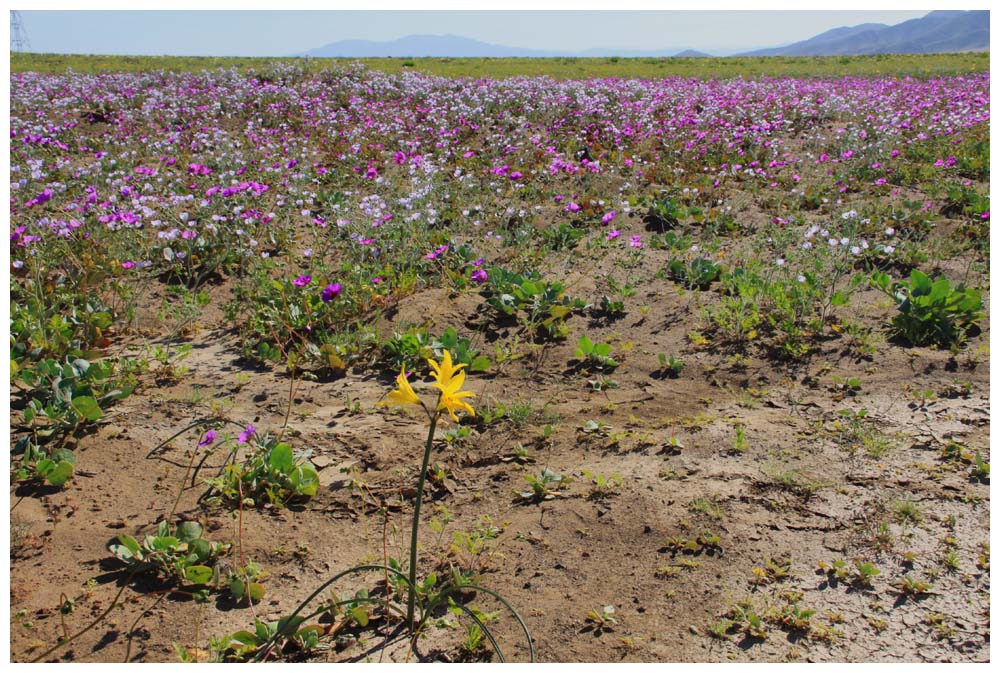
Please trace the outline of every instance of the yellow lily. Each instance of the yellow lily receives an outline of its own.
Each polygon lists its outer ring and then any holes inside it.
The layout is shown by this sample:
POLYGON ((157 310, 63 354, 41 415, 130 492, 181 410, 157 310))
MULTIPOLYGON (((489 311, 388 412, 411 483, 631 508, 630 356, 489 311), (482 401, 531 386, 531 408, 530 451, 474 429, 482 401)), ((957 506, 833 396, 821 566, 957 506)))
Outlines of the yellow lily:
MULTIPOLYGON (((457 372, 467 365, 463 364, 453 365, 451 356, 448 350, 444 350, 441 364, 428 358, 428 362, 433 371, 431 375, 437 380, 436 387, 448 386, 457 372)), ((462 373, 462 379, 464 382, 464 373, 462 373)))
POLYGON ((405 367, 402 367, 400 374, 396 377, 397 389, 388 393, 386 401, 381 402, 382 405, 396 404, 401 406, 410 404, 419 405, 421 404, 419 397, 417 396, 407 380, 405 372, 405 367))
POLYGON ((467 365, 463 364, 454 365, 450 353, 444 349, 442 361, 440 364, 433 360, 428 360, 433 371, 432 376, 438 381, 432 385, 440 390, 441 394, 437 410, 446 410, 454 421, 459 422, 455 412, 459 410, 466 411, 471 417, 475 415, 474 409, 462 399, 476 396, 471 392, 461 390, 466 374, 460 370, 467 365))

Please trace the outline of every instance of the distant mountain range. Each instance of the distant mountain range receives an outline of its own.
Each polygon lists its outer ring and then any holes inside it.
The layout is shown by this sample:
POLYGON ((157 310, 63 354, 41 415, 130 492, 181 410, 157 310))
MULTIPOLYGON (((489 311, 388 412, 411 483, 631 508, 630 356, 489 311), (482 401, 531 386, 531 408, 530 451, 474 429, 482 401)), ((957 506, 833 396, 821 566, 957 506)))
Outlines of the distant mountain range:
POLYGON ((804 41, 785 46, 742 53, 741 56, 795 56, 852 55, 903 53, 932 53, 974 51, 988 51, 990 39, 989 22, 989 11, 934 11, 922 17, 891 26, 883 24, 869 23, 851 27, 836 28, 804 41))
POLYGON ((493 44, 455 35, 411 35, 390 41, 382 42, 363 40, 343 40, 310 50, 299 56, 364 58, 371 57, 515 57, 536 58, 569 57, 655 57, 686 56, 708 56, 690 49, 681 51, 677 48, 654 50, 625 50, 609 48, 593 48, 575 52, 530 49, 493 44))
MULTIPOLYGON (((735 54, 739 56, 798 56, 906 53, 933 53, 989 50, 989 11, 933 11, 923 17, 894 25, 871 23, 833 29, 809 39, 787 45, 735 54)), ((608 48, 594 48, 573 52, 520 48, 494 44, 455 35, 412 35, 389 41, 343 40, 310 50, 297 56, 362 58, 375 57, 419 58, 424 57, 523 57, 527 58, 562 57, 680 57, 687 58, 712 56, 702 51, 675 47, 652 50, 627 50, 608 48)))

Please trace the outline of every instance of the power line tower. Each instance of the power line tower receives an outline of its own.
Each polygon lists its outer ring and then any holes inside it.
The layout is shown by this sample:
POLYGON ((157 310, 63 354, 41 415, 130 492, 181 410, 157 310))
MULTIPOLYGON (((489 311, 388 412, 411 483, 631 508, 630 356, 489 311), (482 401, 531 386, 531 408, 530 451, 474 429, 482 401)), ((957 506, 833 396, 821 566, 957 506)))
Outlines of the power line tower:
POLYGON ((30 42, 19 12, 17 11, 10 11, 10 47, 12 52, 22 52, 30 50, 30 42))

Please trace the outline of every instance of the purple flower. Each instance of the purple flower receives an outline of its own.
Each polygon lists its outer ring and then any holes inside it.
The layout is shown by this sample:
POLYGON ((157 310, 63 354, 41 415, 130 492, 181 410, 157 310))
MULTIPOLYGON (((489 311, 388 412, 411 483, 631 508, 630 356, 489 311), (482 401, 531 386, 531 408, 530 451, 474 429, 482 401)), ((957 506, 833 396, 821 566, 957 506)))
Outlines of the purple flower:
POLYGON ((640 235, 633 235, 630 240, 630 247, 637 248, 643 248, 643 242, 640 235))
POLYGON ((214 442, 216 438, 216 430, 209 430, 205 433, 204 437, 198 444, 199 447, 208 446, 214 442))
POLYGON ((338 297, 342 290, 341 284, 337 283, 331 283, 324 288, 321 295, 321 300, 325 303, 329 303, 338 297))
POLYGON ((130 269, 136 266, 135 262, 131 261, 125 261, 121 263, 121 267, 124 269, 130 269))
POLYGON ((471 280, 475 283, 480 285, 484 283, 488 280, 488 275, 486 271, 482 269, 477 269, 472 272, 471 276, 471 280))
POLYGON ((252 424, 248 424, 245 430, 238 435, 238 440, 237 440, 239 444, 246 444, 249 438, 255 434, 255 429, 252 424))
POLYGON ((574 202, 569 202, 565 207, 565 211, 573 213, 579 212, 581 208, 579 205, 574 202))
POLYGON ((448 245, 443 245, 431 252, 426 254, 424 257, 431 260, 437 259, 438 257, 448 251, 450 246, 448 245))
POLYGON ((613 210, 605 214, 602 218, 602 224, 607 224, 611 222, 616 216, 616 212, 613 210))
POLYGON ((294 286, 302 287, 307 285, 311 283, 312 277, 309 275, 301 275, 293 281, 294 286))
POLYGON ((608 232, 605 236, 606 240, 610 241, 615 239, 619 237, 621 233, 619 229, 615 229, 608 232))

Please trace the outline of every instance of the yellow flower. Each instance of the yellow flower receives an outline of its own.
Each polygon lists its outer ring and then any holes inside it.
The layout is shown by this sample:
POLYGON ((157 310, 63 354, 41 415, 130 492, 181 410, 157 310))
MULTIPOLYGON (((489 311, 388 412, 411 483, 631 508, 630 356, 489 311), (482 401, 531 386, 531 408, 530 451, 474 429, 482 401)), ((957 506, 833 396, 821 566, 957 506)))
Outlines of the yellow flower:
POLYGON ((404 366, 396 379, 397 385, 397 389, 387 394, 387 400, 379 404, 386 405, 392 404, 403 405, 411 404, 420 405, 420 399, 415 393, 407 380, 404 366))
MULTIPOLYGON (((444 350, 441 364, 439 365, 436 361, 428 359, 428 362, 433 371, 431 375, 436 379, 438 383, 433 385, 439 387, 444 386, 448 386, 456 372, 466 366, 466 364, 453 365, 451 356, 448 350, 444 350)), ((462 375, 464 381, 464 372, 462 375)))
POLYGON ((458 422, 456 410, 463 410, 473 417, 475 414, 474 409, 462 399, 476 396, 472 392, 460 390, 465 381, 465 372, 458 371, 466 364, 453 365, 450 353, 445 349, 441 365, 432 360, 428 360, 433 370, 432 376, 437 379, 437 383, 432 385, 442 391, 437 410, 446 410, 454 421, 458 422))

